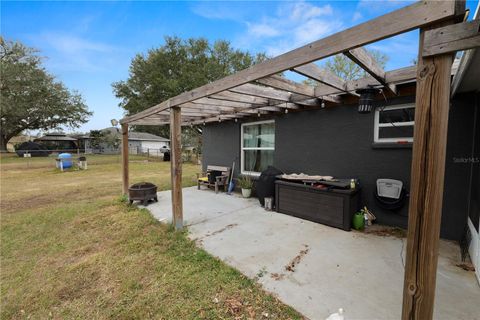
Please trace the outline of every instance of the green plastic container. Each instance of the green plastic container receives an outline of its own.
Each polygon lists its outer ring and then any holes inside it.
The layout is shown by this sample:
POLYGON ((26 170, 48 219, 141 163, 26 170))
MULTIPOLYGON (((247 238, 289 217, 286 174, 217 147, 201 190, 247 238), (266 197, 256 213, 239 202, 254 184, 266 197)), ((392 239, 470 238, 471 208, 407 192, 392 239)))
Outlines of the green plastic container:
POLYGON ((352 221, 352 225, 354 229, 359 230, 363 230, 365 226, 365 220, 364 215, 362 212, 358 212, 354 214, 352 221))

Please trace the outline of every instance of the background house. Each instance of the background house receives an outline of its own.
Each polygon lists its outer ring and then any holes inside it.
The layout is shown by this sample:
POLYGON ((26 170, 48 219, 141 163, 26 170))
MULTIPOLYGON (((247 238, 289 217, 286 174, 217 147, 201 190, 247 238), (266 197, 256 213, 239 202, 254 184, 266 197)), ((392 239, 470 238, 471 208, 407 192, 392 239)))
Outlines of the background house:
MULTIPOLYGON (((84 135, 78 136, 79 144, 85 153, 117 153, 119 150, 121 138, 121 132, 119 128, 111 127, 96 131, 101 133, 101 137, 99 137, 95 137, 94 131, 84 135)), ((147 153, 153 156, 158 156, 164 151, 169 149, 169 144, 170 140, 166 138, 143 132, 137 132, 133 131, 129 133, 129 152, 135 154, 147 153)))
POLYGON ((54 133, 49 133, 39 138, 34 139, 34 142, 38 143, 44 147, 48 150, 56 150, 75 151, 77 148, 77 138, 72 137, 68 136, 64 133, 58 132, 52 132, 54 133))

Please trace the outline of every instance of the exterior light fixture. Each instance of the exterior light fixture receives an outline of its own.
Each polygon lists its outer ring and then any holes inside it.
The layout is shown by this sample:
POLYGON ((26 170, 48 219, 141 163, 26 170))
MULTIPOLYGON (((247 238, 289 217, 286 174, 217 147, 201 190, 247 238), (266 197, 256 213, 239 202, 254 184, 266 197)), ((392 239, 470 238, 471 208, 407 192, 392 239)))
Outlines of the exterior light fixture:
POLYGON ((371 112, 373 108, 373 105, 374 95, 378 93, 380 91, 379 90, 372 87, 356 90, 356 93, 360 94, 359 100, 358 111, 358 112, 362 114, 366 114, 371 112))
POLYGON ((260 117, 261 116, 260 111, 258 111, 257 116, 260 117))
POLYGON ((206 124, 205 120, 204 122, 203 120, 203 126, 207 125, 206 124))
POLYGON ((218 119, 219 124, 222 120, 220 116, 219 115, 218 119))
POLYGON ((114 128, 115 127, 118 125, 119 121, 115 119, 111 119, 111 124, 114 128))
POLYGON ((322 109, 325 108, 325 102, 322 97, 321 103, 321 107, 322 109))
POLYGON ((284 110, 285 114, 288 114, 289 111, 288 108, 285 108, 285 112, 284 110))
POLYGON ((236 124, 238 121, 238 119, 236 118, 234 120, 236 124))

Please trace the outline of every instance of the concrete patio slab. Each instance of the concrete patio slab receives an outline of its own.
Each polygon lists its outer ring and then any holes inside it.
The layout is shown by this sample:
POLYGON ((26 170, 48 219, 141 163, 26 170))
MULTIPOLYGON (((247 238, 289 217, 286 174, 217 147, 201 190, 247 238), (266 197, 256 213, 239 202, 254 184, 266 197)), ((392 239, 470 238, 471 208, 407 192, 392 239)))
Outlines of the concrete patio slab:
MULTIPOLYGON (((266 290, 311 319, 323 319, 340 308, 344 308, 347 319, 399 319, 401 315, 405 246, 405 240, 392 237, 385 237, 353 231, 348 232, 274 212, 269 212, 260 207, 257 199, 244 199, 237 195, 216 194, 208 190, 198 190, 194 187, 183 189, 184 205, 184 219, 189 231, 189 236, 207 251, 239 270, 247 276, 258 280, 266 290)), ((480 288, 473 272, 466 271, 456 266, 460 259, 460 250, 455 243, 441 240, 434 319, 480 319, 480 288)), ((171 191, 158 193, 159 203, 151 204, 147 207, 157 219, 167 222, 171 221, 171 191)))

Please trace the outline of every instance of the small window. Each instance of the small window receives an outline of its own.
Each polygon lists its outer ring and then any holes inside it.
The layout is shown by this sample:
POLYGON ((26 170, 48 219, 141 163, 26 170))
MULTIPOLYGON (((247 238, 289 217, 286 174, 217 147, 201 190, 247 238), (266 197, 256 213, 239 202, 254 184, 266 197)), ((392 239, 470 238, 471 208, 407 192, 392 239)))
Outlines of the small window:
POLYGON ((374 136, 374 143, 409 143, 413 142, 413 135, 415 112, 415 108, 414 104, 408 104, 406 105, 390 106, 382 108, 377 108, 375 111, 374 136))
POLYGON ((263 122, 246 123, 242 124, 241 131, 241 170, 242 174, 258 175, 270 165, 273 165, 273 160, 275 145, 275 125, 274 121, 261 121, 263 122))

